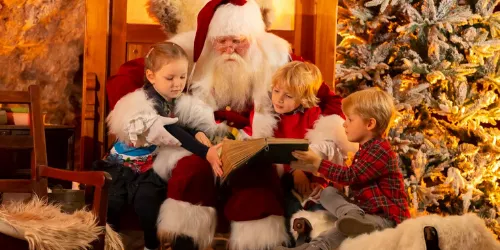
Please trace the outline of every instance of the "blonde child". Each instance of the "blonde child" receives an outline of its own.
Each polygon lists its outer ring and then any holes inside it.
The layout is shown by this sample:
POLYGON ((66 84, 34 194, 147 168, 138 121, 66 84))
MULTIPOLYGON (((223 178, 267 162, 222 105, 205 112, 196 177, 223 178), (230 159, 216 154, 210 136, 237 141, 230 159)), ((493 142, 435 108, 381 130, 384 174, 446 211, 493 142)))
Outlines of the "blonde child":
MULTIPOLYGON (((311 63, 294 61, 285 65, 276 72, 272 79, 272 91, 271 98, 274 111, 279 115, 279 121, 277 127, 274 131, 274 137, 279 138, 292 138, 301 139, 305 138, 308 130, 313 129, 315 122, 320 118, 321 112, 316 95, 318 90, 322 83, 322 78, 321 73, 317 67, 311 63)), ((310 197, 314 200, 318 200, 323 187, 326 187, 327 183, 324 179, 317 178, 300 170, 294 170, 285 164, 283 178, 285 193, 285 213, 288 218, 303 207, 299 200, 295 197, 294 193, 306 198, 310 197)), ((321 209, 321 206, 315 206, 313 203, 304 204, 306 209, 311 208, 312 210, 321 209)))
MULTIPOLYGON (((356 154, 350 167, 343 166, 323 159, 313 151, 297 151, 292 154, 302 162, 310 164, 306 165, 299 165, 302 170, 314 173, 329 180, 350 186, 350 192, 354 199, 353 203, 346 201, 342 195, 333 187, 326 188, 321 194, 320 201, 323 206, 338 219, 336 227, 324 233, 310 242, 293 249, 308 250, 323 250, 336 249, 349 236, 355 236, 376 230, 395 226, 410 217, 402 174, 398 164, 398 157, 391 149, 391 145, 385 138, 394 114, 394 107, 392 97, 385 92, 375 88, 371 88, 353 93, 342 101, 342 108, 347 118, 344 124, 345 132, 350 142, 360 143, 360 149, 356 154)), ((275 249, 286 249, 281 246, 275 249)))
POLYGON ((145 249, 157 249, 159 245, 156 223, 161 204, 166 198, 166 182, 154 171, 153 166, 159 147, 164 146, 180 145, 187 150, 209 161, 214 171, 218 175, 222 174, 221 163, 217 151, 220 145, 213 146, 207 136, 202 132, 192 128, 185 128, 175 124, 177 120, 173 115, 176 101, 182 95, 186 82, 188 70, 188 60, 185 52, 179 45, 169 42, 155 44, 145 57, 145 83, 142 88, 126 95, 118 101, 108 117, 108 123, 111 133, 117 134, 119 141, 115 143, 109 154, 103 161, 99 161, 96 168, 109 172, 113 179, 109 194, 108 217, 108 222, 118 230, 119 226, 120 214, 125 204, 132 203, 144 230, 145 249), (136 105, 153 105, 149 112, 137 111, 136 105), (134 112, 125 116, 125 112, 134 112))
MULTIPOLYGON (((313 64, 306 62, 293 61, 280 68, 272 77, 271 98, 273 109, 278 119, 277 125, 273 132, 273 137, 280 138, 310 139, 311 135, 318 131, 315 125, 323 117, 316 95, 323 82, 320 70, 313 64)), ((287 165, 278 165, 278 172, 282 172, 282 185, 285 197, 285 215, 287 228, 293 231, 290 227, 292 216, 301 210, 315 211, 323 209, 319 202, 321 191, 330 183, 324 179, 316 177, 301 170, 293 170, 287 165)), ((323 140, 310 145, 311 149, 324 158, 340 164, 343 162, 346 150, 341 150, 342 143, 336 143, 332 140, 323 140)), ((254 119, 253 111, 250 116, 252 124, 260 122, 254 119)), ((337 127, 341 126, 342 119, 339 115, 335 120, 340 123, 337 127)), ((251 134, 251 128, 246 128, 245 133, 251 134)), ((343 141, 339 137, 336 142, 343 141)), ((344 138, 345 144, 349 142, 344 138)))

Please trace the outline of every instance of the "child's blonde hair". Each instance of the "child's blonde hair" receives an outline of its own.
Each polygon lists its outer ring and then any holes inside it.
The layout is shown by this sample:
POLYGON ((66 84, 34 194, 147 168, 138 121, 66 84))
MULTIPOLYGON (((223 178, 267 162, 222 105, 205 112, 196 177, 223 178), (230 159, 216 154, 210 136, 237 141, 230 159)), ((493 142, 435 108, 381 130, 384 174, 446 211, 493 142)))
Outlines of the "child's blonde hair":
MULTIPOLYGON (((149 51, 145 57, 145 65, 144 70, 151 70, 153 73, 161 69, 163 65, 173 60, 183 59, 188 60, 188 57, 185 51, 178 45, 174 43, 170 42, 160 42, 152 45, 149 51)), ((147 79, 144 80, 148 83, 147 79)))
POLYGON ((319 89, 322 83, 322 76, 320 70, 313 64, 306 62, 293 61, 284 65, 273 75, 272 82, 272 88, 278 86, 286 89, 295 97, 299 100, 304 108, 308 108, 316 106, 319 100, 316 96, 319 89))
POLYGON ((373 118, 376 122, 375 132, 377 136, 385 136, 387 133, 390 127, 395 114, 395 109, 393 99, 388 93, 377 88, 370 88, 364 90, 358 91, 351 94, 342 100, 342 110, 347 115, 352 114, 356 114, 366 120, 373 118))

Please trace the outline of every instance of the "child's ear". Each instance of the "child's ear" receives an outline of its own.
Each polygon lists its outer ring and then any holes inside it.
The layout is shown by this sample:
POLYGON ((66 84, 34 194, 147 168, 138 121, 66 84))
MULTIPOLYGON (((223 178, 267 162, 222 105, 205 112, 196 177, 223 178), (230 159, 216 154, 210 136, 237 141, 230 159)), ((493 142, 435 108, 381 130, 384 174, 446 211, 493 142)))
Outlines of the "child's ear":
POLYGON ((151 84, 154 84, 155 79, 154 77, 154 73, 151 71, 153 70, 147 69, 145 73, 146 75, 146 77, 151 84))
POLYGON ((377 124, 375 123, 377 123, 375 119, 374 118, 370 118, 367 123, 367 129, 371 131, 375 129, 377 124))

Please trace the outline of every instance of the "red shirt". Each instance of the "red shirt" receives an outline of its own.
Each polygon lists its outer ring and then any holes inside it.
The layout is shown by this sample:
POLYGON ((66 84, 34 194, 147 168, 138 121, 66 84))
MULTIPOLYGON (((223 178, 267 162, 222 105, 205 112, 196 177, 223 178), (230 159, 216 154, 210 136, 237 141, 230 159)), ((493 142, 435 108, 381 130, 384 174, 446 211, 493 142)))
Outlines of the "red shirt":
POLYGON ((353 163, 350 167, 334 164, 325 160, 322 161, 318 172, 330 180, 339 183, 350 186, 350 192, 356 203, 359 207, 369 214, 380 215, 395 222, 397 224, 410 217, 406 193, 404 187, 403 176, 398 164, 397 154, 391 150, 391 144, 386 140, 378 138, 374 138, 360 146, 359 150, 354 157, 353 163))
POLYGON ((315 123, 319 118, 321 114, 321 110, 318 106, 306 109, 300 108, 290 113, 286 114, 281 114, 279 117, 279 121, 277 127, 274 131, 274 138, 290 138, 301 139, 305 138, 305 136, 308 130, 313 128, 315 123))
MULTIPOLYGON (((318 107, 307 108, 309 109, 300 108, 287 114, 281 114, 279 117, 279 121, 277 127, 274 131, 274 138, 285 138, 304 139, 307 131, 314 128, 314 124, 320 117, 322 110, 318 107)), ((311 175, 306 173, 311 181, 326 186, 328 185, 328 181, 322 178, 311 175)), ((288 173, 292 171, 289 165, 284 165, 284 172, 288 173)), ((252 111, 250 115, 250 124, 252 124, 254 112, 252 111)), ((251 129, 245 127, 245 131, 251 135, 251 129)))

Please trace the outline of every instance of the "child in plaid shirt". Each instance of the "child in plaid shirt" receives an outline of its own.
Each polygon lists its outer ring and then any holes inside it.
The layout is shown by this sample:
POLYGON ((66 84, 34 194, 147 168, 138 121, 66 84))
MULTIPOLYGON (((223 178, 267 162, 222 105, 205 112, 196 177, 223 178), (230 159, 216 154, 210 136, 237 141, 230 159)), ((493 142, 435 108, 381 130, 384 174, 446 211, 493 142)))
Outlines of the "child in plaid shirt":
MULTIPOLYGON (((329 180, 350 186, 350 191, 353 201, 347 201, 334 187, 329 187, 323 190, 320 199, 321 204, 338 219, 335 228, 330 229, 311 241, 295 248, 297 250, 320 250, 337 249, 345 238, 385 228, 392 227, 410 217, 402 174, 398 164, 397 154, 391 150, 391 146, 385 137, 394 114, 394 105, 391 96, 385 92, 375 88, 371 88, 353 93, 342 101, 342 108, 347 118, 344 124, 345 131, 349 141, 360 143, 360 148, 354 157, 353 164, 349 167, 335 164, 321 158, 313 151, 297 151, 292 154, 301 162, 310 164, 300 164, 294 165, 306 171, 312 172, 329 180)), ((287 249, 282 246, 276 249, 287 249)))

